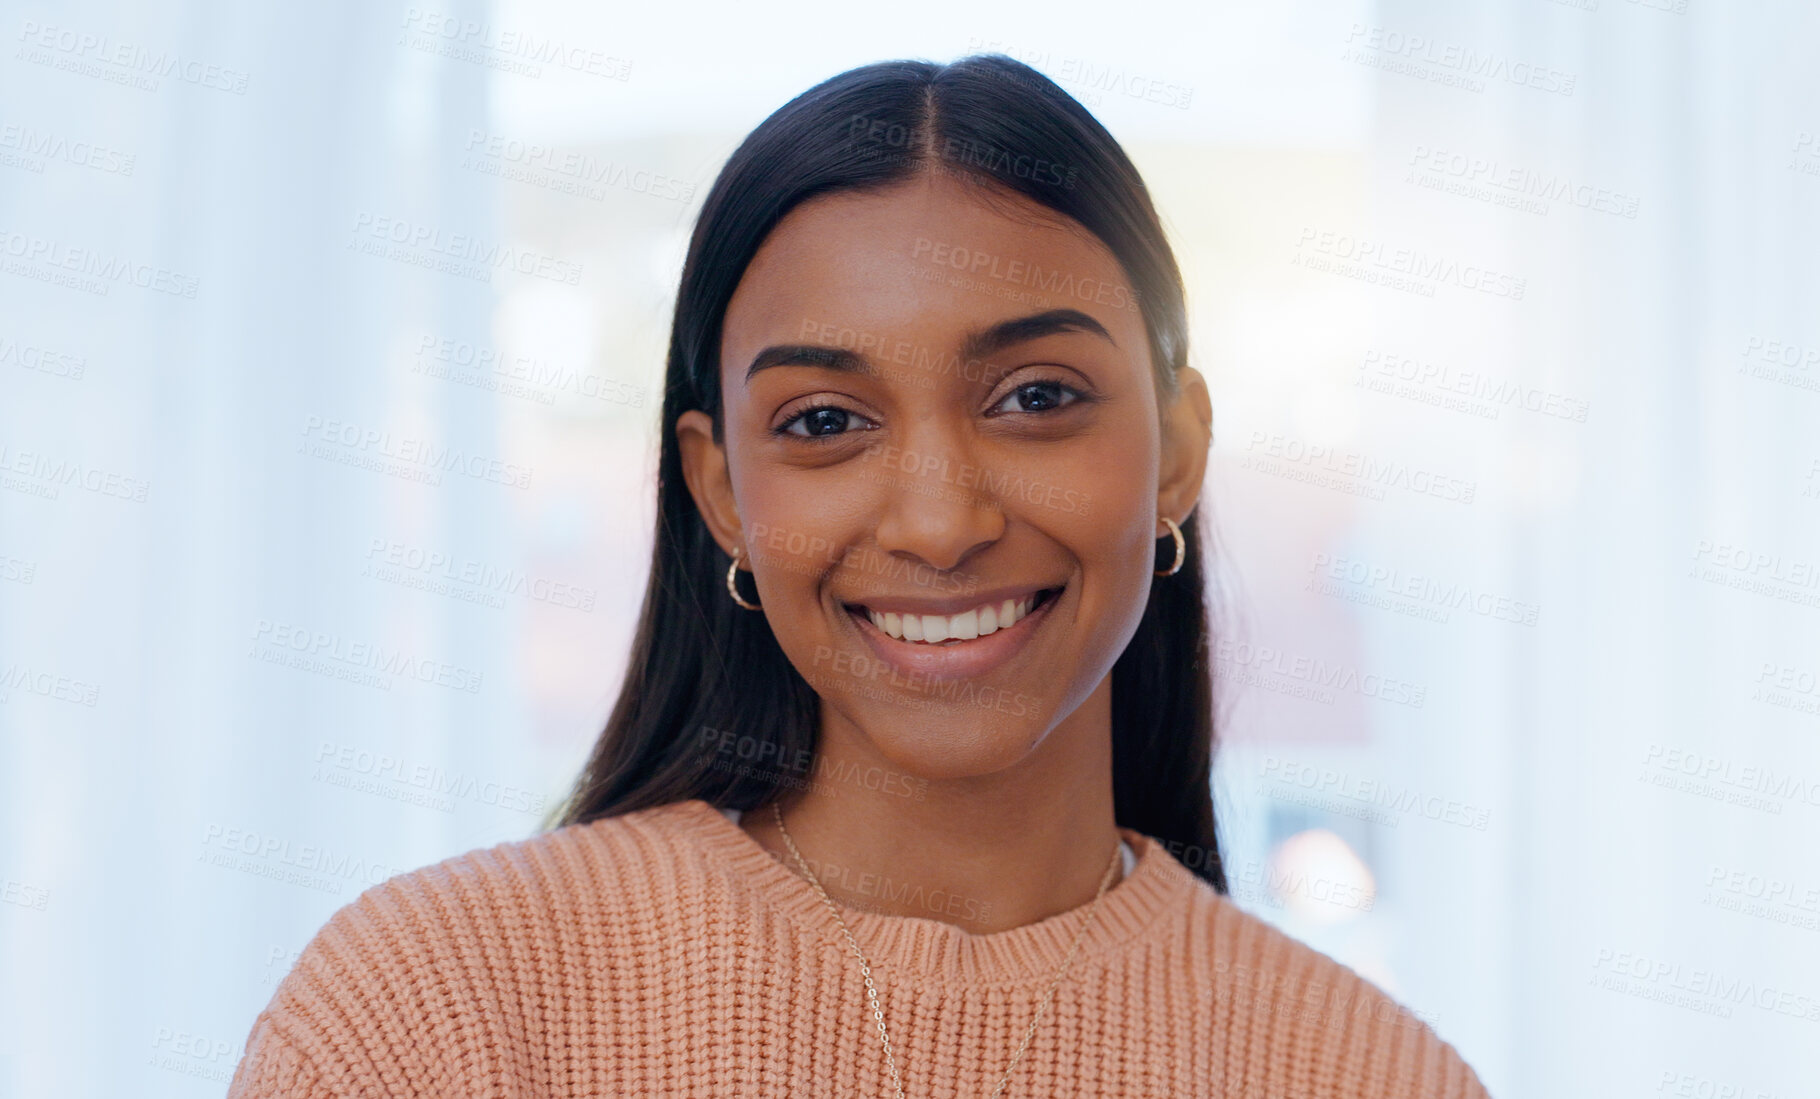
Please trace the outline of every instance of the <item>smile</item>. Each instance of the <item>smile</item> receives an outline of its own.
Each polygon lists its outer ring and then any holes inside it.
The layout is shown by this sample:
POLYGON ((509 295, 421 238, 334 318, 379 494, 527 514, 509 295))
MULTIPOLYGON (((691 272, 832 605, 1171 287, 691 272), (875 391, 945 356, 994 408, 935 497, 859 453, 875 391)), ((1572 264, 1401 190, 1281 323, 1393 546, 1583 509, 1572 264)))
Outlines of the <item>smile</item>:
POLYGON ((920 675, 940 680, 971 679, 991 672, 1022 654, 1065 590, 1065 586, 1041 588, 1004 588, 988 593, 970 606, 959 600, 942 601, 878 599, 869 604, 843 604, 845 610, 868 647, 886 666, 907 675, 920 675))
POLYGON ((935 644, 970 641, 1012 627, 1048 599, 1059 593, 1060 589, 1049 588, 1015 599, 1008 598, 995 602, 988 602, 954 614, 945 614, 883 611, 870 607, 862 607, 871 623, 893 639, 924 644, 935 644))

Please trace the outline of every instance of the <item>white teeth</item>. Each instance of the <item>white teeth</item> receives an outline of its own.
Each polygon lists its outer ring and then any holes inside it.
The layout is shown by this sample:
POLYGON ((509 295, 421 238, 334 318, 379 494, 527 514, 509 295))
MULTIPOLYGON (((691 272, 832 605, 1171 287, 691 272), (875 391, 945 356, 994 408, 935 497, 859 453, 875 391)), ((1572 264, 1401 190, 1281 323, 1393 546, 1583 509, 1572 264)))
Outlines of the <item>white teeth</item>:
POLYGON ((963 640, 970 640, 979 637, 979 613, 976 608, 951 617, 949 627, 949 635, 953 638, 963 640))
POLYGON ((1020 600, 1005 600, 995 605, 988 604, 953 615, 905 614, 867 610, 870 621, 883 632, 896 639, 933 644, 949 640, 969 640, 988 635, 1014 625, 1031 611, 1036 596, 1032 595, 1020 600))

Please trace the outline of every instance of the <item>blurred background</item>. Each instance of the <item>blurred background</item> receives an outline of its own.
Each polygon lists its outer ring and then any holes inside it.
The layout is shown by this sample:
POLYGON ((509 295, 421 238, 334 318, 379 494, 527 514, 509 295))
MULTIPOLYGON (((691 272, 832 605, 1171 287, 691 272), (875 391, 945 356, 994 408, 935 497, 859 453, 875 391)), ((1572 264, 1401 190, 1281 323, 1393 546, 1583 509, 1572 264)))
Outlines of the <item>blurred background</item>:
POLYGON ((694 213, 725 156, 764 115, 826 76, 872 60, 1004 51, 1057 79, 1122 141, 1153 189, 1189 286, 1194 362, 1213 384, 1217 438, 1205 495, 1226 599, 1215 656, 1229 702, 1215 792, 1237 901, 1393 991, 1459 1049, 1498 1098, 1813 1095, 1820 1068, 1820 82, 1812 5, 1675 0, 1048 5, 934 3, 882 14, 847 5, 655 7, 553 0, 432 0, 422 5, 0 4, 0 1075, 0 1095, 220 1096, 256 1013, 327 916, 388 875, 534 832, 573 778, 614 697, 644 582, 667 317, 694 213))

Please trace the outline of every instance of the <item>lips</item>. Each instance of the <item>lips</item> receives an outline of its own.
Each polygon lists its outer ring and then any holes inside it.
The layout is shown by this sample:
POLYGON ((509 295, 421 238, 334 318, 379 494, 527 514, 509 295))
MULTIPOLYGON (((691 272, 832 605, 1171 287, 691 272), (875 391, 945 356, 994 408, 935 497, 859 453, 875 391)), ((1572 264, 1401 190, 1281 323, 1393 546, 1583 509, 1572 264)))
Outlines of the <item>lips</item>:
POLYGON ((922 613, 913 611, 883 610, 868 605, 862 608, 873 625, 895 639, 914 643, 937 644, 953 641, 970 641, 1012 627, 1046 599, 1060 591, 1051 587, 1020 597, 989 600, 955 613, 922 613))
POLYGON ((1009 630, 1047 600, 1061 594, 1061 588, 1040 588, 1017 597, 979 600, 975 606, 950 613, 918 610, 912 606, 875 606, 871 604, 848 604, 848 611, 857 611, 892 639, 921 644, 937 644, 988 637, 1000 630, 1009 630))
POLYGON ((869 648, 890 668, 940 679, 958 679, 978 677, 1007 662, 1024 649, 1037 628, 1045 621, 1065 590, 1065 586, 1045 588, 1005 588, 964 600, 922 601, 878 599, 868 604, 843 605, 869 648))

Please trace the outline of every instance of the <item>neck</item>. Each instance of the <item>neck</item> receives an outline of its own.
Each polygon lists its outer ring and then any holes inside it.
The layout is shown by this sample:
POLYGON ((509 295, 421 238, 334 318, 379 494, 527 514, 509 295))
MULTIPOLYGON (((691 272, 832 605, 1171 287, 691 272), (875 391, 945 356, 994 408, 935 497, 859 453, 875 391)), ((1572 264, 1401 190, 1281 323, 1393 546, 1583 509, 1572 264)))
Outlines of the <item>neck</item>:
MULTIPOLYGON (((788 833, 816 878, 836 903, 880 914, 938 919, 976 934, 990 934, 1039 921, 1093 902, 1118 851, 1111 777, 1110 676, 1020 763, 990 775, 924 780, 883 758, 864 737, 825 722, 810 787, 779 802, 788 833)), ((779 831, 771 807, 743 814, 739 826, 795 873, 802 870, 779 831)))

